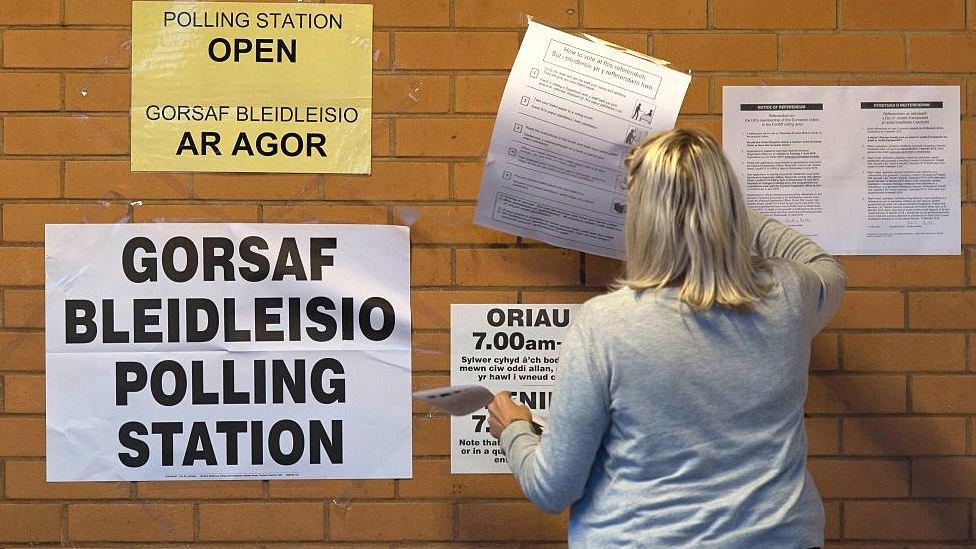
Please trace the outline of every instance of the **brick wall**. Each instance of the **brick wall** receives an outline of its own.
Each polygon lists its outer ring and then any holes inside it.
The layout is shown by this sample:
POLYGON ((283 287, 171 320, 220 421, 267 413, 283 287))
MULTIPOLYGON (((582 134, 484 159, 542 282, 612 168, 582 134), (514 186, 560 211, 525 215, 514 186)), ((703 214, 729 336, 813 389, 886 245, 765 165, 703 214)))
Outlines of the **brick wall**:
POLYGON ((404 223, 413 225, 415 385, 425 387, 448 382, 448 304, 488 302, 578 302, 599 292, 618 269, 617 263, 475 227, 471 222, 483 160, 501 90, 519 44, 523 12, 558 27, 589 32, 696 71, 679 122, 720 135, 722 86, 749 84, 944 84, 961 86, 963 121, 963 256, 843 258, 852 287, 840 314, 815 341, 809 400, 810 467, 827 504, 827 534, 832 546, 929 547, 945 544, 976 544, 973 504, 976 499, 976 355, 976 253, 976 0, 375 0, 374 156, 372 176, 173 174, 128 172, 129 0, 0 0, 0 303, 0 545, 159 543, 229 546, 302 546, 325 540, 360 546, 550 543, 564 539, 564 517, 547 517, 525 503, 511 477, 449 475, 447 418, 418 406, 414 418, 415 476, 412 480, 44 484, 43 224, 57 222, 243 221, 404 223))

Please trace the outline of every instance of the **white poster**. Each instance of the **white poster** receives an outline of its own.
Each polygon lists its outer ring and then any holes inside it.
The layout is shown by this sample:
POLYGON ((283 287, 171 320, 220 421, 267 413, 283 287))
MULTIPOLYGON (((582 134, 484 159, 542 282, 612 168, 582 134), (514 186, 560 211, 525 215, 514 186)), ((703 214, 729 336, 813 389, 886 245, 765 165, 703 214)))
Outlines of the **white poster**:
POLYGON ((631 149, 649 135, 673 128, 691 76, 668 68, 646 56, 599 41, 590 40, 530 22, 509 77, 499 109, 486 162, 475 218, 477 224, 563 247, 620 259, 625 253, 622 233, 626 193, 625 159, 631 149))
POLYGON ((193 224, 122 224, 114 225, 50 225, 46 226, 47 481, 336 478, 409 478, 411 474, 409 235, 405 227, 355 225, 193 224))
MULTIPOLYGON (((451 386, 477 384, 497 393, 506 389, 511 392, 515 401, 532 409, 534 421, 544 429, 554 386, 560 346, 579 305, 476 305, 456 304, 451 306, 451 386)), ((451 421, 451 473, 511 473, 497 441, 489 435, 487 410, 482 409, 465 416, 452 416, 451 421)))
POLYGON ((911 254, 960 255, 960 131, 959 88, 954 86, 824 87, 761 87, 725 87, 723 106, 723 144, 751 208, 777 218, 813 238, 832 254, 850 255, 911 254))

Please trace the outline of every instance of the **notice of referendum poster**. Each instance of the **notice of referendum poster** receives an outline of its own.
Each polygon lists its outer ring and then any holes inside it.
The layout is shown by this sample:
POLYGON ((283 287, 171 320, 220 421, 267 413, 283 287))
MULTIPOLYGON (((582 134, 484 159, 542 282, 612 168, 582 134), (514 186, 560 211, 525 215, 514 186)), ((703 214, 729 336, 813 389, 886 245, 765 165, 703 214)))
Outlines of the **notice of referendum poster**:
MULTIPOLYGON (((475 384, 484 386, 494 393, 505 390, 510 391, 515 401, 530 408, 537 423, 545 426, 555 381, 560 345, 577 309, 577 305, 455 305, 451 309, 451 385, 475 384)), ((489 434, 487 410, 482 409, 465 416, 453 416, 451 428, 451 473, 510 473, 507 461, 496 440, 489 434)))
POLYGON ((123 224, 115 225, 46 225, 47 481, 338 478, 410 478, 411 472, 409 237, 405 227, 357 225, 191 224, 123 224))
POLYGON ((723 106, 723 144, 750 207, 778 219, 817 240, 829 253, 847 255, 910 254, 957 255, 961 253, 960 196, 960 127, 959 88, 954 86, 771 87, 725 87, 723 106))
POLYGON ((649 135, 673 128, 691 76, 667 68, 644 55, 601 42, 589 40, 530 22, 510 75, 500 105, 485 166, 475 217, 477 224, 567 248, 619 259, 624 255, 623 227, 626 193, 626 173, 624 161, 631 150, 649 135))
POLYGON ((132 3, 131 170, 136 171, 189 171, 335 173, 369 173, 371 152, 372 5, 141 1, 132 3))

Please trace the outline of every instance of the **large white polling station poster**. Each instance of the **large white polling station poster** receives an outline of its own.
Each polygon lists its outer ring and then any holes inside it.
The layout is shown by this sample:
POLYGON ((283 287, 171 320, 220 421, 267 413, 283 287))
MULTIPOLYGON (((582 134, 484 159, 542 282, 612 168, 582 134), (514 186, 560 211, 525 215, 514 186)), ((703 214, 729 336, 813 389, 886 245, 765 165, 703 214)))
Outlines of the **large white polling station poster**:
POLYGON ((409 237, 404 227, 353 225, 189 224, 121 224, 117 225, 48 225, 46 229, 47 472, 48 481, 111 480, 348 478, 402 478, 411 476, 409 237))
POLYGON ((486 161, 475 217, 477 224, 567 248, 619 259, 624 256, 623 225, 626 197, 626 173, 624 161, 631 150, 649 135, 672 128, 692 76, 665 67, 644 55, 599 41, 590 40, 531 22, 510 74, 500 105, 486 161))
POLYGON ((830 254, 960 254, 960 125, 959 88, 953 86, 724 87, 723 104, 723 146, 737 174, 749 205, 815 238, 830 254))

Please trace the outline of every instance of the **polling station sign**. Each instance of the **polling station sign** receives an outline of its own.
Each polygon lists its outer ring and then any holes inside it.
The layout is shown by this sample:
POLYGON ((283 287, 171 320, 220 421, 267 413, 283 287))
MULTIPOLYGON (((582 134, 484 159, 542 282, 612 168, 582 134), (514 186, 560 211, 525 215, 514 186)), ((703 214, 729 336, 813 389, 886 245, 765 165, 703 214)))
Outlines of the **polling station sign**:
MULTIPOLYGON (((481 385, 496 393, 506 390, 511 392, 514 400, 529 407, 536 423, 545 426, 557 374, 558 357, 563 340, 579 305, 469 304, 454 304, 451 308, 451 385, 481 385)), ((490 436, 487 410, 482 409, 464 416, 451 416, 451 471, 456 474, 477 473, 510 473, 507 461, 497 441, 490 436)))
POLYGON ((48 481, 335 478, 410 478, 411 472, 409 237, 406 227, 356 225, 227 224, 115 224, 46 226, 47 474, 48 481))
POLYGON ((326 173, 370 173, 371 146, 372 5, 144 1, 132 4, 131 166, 133 171, 196 171, 326 173))

